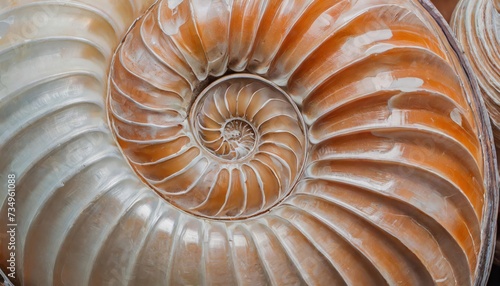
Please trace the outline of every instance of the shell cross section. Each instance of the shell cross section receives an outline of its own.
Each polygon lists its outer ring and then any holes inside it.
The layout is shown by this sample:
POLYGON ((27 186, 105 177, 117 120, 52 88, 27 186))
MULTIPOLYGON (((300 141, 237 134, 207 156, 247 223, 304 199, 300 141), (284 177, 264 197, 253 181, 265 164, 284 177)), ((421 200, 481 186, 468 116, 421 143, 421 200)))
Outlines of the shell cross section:
POLYGON ((188 107, 189 111, 169 118, 169 112, 165 112, 163 120, 169 121, 164 125, 147 123, 152 117, 145 118, 141 125, 141 114, 134 115, 135 111, 127 113, 128 103, 120 100, 124 93, 114 94, 118 89, 111 91, 110 102, 111 120, 116 137, 125 155, 140 177, 168 201, 182 209, 196 215, 221 219, 238 219, 250 217, 266 211, 284 199, 290 192, 302 172, 305 163, 307 142, 305 125, 299 110, 291 98, 280 88, 264 78, 249 74, 235 74, 222 77, 206 87, 188 107), (124 129, 131 130, 130 125, 143 127, 139 133, 125 133, 124 129), (129 114, 133 120, 129 121, 120 120, 124 114, 129 114))

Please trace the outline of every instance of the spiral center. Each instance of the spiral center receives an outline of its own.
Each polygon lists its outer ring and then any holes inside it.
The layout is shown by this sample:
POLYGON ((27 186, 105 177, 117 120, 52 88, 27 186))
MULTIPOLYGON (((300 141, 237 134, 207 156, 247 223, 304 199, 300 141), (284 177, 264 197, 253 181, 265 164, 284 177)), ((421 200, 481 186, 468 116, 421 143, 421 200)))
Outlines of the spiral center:
MULTIPOLYGON (((207 147, 210 151, 210 152, 219 157, 226 160, 238 160, 250 154, 256 144, 256 137, 254 128, 250 123, 242 119, 230 119, 224 124, 221 138, 222 140, 220 145, 214 144, 208 144, 207 147)), ((203 132, 201 132, 200 136, 203 136, 203 132)))
MULTIPOLYGON (((243 120, 239 119, 235 119, 227 122, 225 125, 223 133, 224 138, 231 146, 231 148, 235 149, 242 148, 242 155, 247 155, 255 145, 255 133, 254 129, 251 124, 243 120)), ((237 156, 239 158, 242 156, 237 156)))
POLYGON ((223 162, 247 162, 257 150, 260 138, 258 132, 262 124, 268 129, 270 124, 281 118, 272 112, 290 111, 290 103, 287 99, 287 95, 264 79, 250 75, 239 74, 224 77, 211 84, 201 92, 191 109, 191 120, 193 131, 200 145, 210 154, 223 162))

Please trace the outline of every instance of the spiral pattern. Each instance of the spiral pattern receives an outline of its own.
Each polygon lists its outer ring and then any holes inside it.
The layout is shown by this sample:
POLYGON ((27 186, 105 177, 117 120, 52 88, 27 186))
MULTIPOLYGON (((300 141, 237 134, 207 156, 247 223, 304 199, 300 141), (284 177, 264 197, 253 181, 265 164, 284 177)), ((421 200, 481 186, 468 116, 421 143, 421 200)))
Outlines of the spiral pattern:
MULTIPOLYGON (((112 86, 110 96, 110 121, 119 144, 135 171, 164 198, 185 210, 197 215, 215 218, 244 218, 267 210, 285 197, 290 191, 302 170, 306 149, 305 126, 299 111, 283 90, 262 78, 247 74, 237 74, 224 77, 204 89, 190 108, 190 117, 162 117, 163 122, 151 120, 155 115, 162 116, 156 109, 147 109, 141 112, 128 112, 132 103, 139 107, 141 103, 122 91, 135 92, 113 78, 119 74, 112 72, 112 86), (158 132, 159 128, 173 132, 158 132)), ((128 53, 126 42, 124 46, 118 49, 118 56, 128 53)), ((126 70, 127 61, 114 64, 115 72, 118 66, 126 70)), ((170 104, 176 104, 172 101, 162 108, 175 110, 170 104)), ((180 93, 187 94, 192 91, 188 90, 180 93)))
MULTIPOLYGON (((133 0, 123 2, 87 0, 36 1, 22 0, 0 7, 0 21, 9 22, 7 36, 0 38, 0 65, 4 87, 0 95, 0 154, 0 182, 13 172, 17 178, 17 232, 18 282, 22 285, 398 285, 483 285, 489 267, 497 200, 494 159, 488 125, 478 94, 450 40, 437 23, 427 1, 405 0, 365 0, 234 1, 218 0, 133 0), (14 36, 26 29, 20 20, 41 11, 48 14, 45 25, 26 39, 14 36)), ((5 218, 9 207, 6 193, 0 192, 0 217, 5 218)), ((0 252, 0 268, 7 273, 7 250, 0 252)), ((0 236, 0 248, 8 244, 8 237, 0 236)), ((0 224, 0 233, 6 233, 6 224, 0 224)))

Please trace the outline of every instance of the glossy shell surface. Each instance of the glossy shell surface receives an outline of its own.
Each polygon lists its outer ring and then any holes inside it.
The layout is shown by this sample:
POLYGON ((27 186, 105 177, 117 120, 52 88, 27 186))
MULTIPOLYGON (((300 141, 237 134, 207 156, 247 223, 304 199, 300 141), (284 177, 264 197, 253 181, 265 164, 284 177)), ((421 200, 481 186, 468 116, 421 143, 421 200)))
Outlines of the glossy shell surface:
MULTIPOLYGON (((208 1, 204 0, 118 1, 0 1, 0 131, 0 180, 5 183, 10 173, 16 175, 18 284, 27 285, 480 285, 485 283, 492 256, 493 221, 497 210, 496 175, 488 122, 468 70, 427 1, 385 0, 208 1)), ((0 215, 5 218, 9 209, 7 193, 0 192, 0 215)), ((7 274, 7 251, 2 250, 0 264, 7 274)), ((2 248, 8 243, 8 236, 0 236, 2 248)), ((0 233, 6 233, 7 224, 0 224, 0 233)))

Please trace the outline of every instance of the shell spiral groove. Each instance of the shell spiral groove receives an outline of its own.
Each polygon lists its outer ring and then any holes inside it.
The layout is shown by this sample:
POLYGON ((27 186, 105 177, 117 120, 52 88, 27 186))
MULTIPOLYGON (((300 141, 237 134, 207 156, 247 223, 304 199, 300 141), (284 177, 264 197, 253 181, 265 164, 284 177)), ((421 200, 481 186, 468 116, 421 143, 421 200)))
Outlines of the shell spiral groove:
MULTIPOLYGON (((0 38, 0 69, 7 71, 0 84, 0 152, 6 156, 0 163, 0 181, 16 173, 18 209, 18 282, 24 285, 303 285, 483 285, 491 260, 491 243, 497 200, 495 171, 488 125, 477 92, 458 56, 424 0, 297 0, 293 1, 169 0, 97 1, 93 0, 17 1, 0 7, 0 20, 8 24, 7 36, 0 38), (37 13, 51 15, 23 40, 23 18, 37 13)), ((9 209, 7 195, 0 192, 0 214, 4 219, 9 209)), ((2 248, 0 266, 7 272, 6 253, 2 248)), ((0 245, 7 245, 7 237, 0 236, 0 245)))

